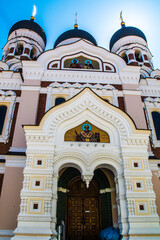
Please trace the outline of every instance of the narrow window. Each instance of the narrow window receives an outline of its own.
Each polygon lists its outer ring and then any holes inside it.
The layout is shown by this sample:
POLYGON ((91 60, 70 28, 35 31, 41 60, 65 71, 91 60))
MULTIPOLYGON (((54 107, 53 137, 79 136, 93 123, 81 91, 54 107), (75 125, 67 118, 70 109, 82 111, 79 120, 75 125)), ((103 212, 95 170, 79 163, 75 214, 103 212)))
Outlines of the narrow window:
POLYGON ((140 204, 142 205, 139 205, 140 212, 141 211, 145 210, 144 209, 144 205, 140 204))
POLYGON ((123 58, 127 65, 128 61, 128 58, 125 52, 123 53, 122 53, 121 57, 123 58))
POLYGON ((55 106, 56 106, 64 102, 65 102, 65 98, 59 97, 57 98, 56 98, 55 102, 55 106))
POLYGON ((152 116, 155 130, 156 134, 157 141, 158 140, 160 140, 160 113, 155 111, 153 113, 152 111, 152 116))
POLYGON ((38 209, 38 204, 36 203, 33 204, 33 209, 36 209, 34 210, 38 209))
POLYGON ((15 51, 15 55, 22 55, 23 51, 23 45, 18 45, 15 51))
POLYGON ((0 196, 1 194, 1 193, 3 181, 4 174, 0 174, 0 196))
POLYGON ((143 62, 143 60, 141 54, 139 50, 136 50, 135 53, 135 57, 138 62, 143 62))
POLYGON ((137 188, 141 188, 141 183, 137 182, 137 184, 136 182, 137 188))
POLYGON ((40 186, 40 181, 36 181, 35 184, 35 186, 40 186))
POLYGON ((138 163, 136 162, 134 162, 134 167, 137 168, 138 167, 138 163))
POLYGON ((33 48, 32 49, 30 52, 30 58, 33 60, 37 59, 36 58, 36 50, 37 49, 33 48))
POLYGON ((42 165, 42 160, 37 160, 37 165, 42 165))
POLYGON ((2 133, 5 120, 6 113, 7 111, 7 107, 5 106, 0 106, 0 136, 2 133))

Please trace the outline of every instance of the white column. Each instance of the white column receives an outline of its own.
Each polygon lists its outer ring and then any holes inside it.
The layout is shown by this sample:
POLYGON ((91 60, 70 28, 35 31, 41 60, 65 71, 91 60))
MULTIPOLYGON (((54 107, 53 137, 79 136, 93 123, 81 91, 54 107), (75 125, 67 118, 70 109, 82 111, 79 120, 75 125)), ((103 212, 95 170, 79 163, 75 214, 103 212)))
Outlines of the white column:
POLYGON ((111 91, 113 92, 113 104, 118 107, 119 105, 118 104, 118 100, 117 96, 118 90, 116 89, 111 91))
POLYGON ((124 178, 122 174, 118 174, 117 179, 118 177, 118 181, 119 197, 120 211, 121 217, 120 221, 121 227, 120 226, 121 230, 121 234, 126 236, 127 235, 128 235, 129 228, 128 217, 127 202, 126 197, 125 182, 124 178))
POLYGON ((48 87, 47 88, 47 97, 45 111, 48 111, 52 106, 52 89, 54 89, 50 86, 48 87))
POLYGON ((58 173, 54 173, 53 179, 52 192, 52 202, 51 217, 52 220, 51 225, 51 229, 54 235, 55 233, 56 235, 56 224, 57 218, 56 220, 57 205, 57 193, 58 177, 58 173))

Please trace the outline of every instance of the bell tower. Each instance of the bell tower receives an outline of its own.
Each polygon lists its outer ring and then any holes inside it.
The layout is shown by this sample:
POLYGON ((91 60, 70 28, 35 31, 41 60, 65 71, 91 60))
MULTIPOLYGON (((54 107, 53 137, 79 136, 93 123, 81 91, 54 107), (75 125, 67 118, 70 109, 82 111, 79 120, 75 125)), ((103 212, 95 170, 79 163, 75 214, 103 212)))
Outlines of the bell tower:
MULTIPOLYGON (((12 26, 9 32, 7 42, 3 49, 3 61, 7 62, 9 60, 14 58, 22 60, 35 60, 38 56, 40 54, 45 50, 46 42, 47 41, 45 32, 44 31, 41 27, 40 25, 35 22, 35 16, 34 18, 35 13, 36 12, 34 11, 30 19, 31 20, 23 20, 16 23, 12 26)), ((34 10, 35 10, 35 6, 34 5, 34 10)))
POLYGON ((117 54, 123 58, 128 65, 141 66, 152 69, 153 67, 152 59, 152 55, 148 47, 146 36, 144 34, 141 30, 135 27, 127 26, 129 27, 126 26, 124 20, 123 22, 122 11, 120 15, 121 23, 121 29, 120 29, 114 33, 110 41, 110 51, 117 54))

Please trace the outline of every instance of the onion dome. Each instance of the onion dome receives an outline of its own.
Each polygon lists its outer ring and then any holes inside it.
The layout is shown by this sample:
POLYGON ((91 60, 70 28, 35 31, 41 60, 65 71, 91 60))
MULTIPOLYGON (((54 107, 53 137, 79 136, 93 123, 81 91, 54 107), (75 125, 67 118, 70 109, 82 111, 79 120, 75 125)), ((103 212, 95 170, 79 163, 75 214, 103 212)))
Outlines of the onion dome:
POLYGON ((111 50, 114 44, 119 40, 125 37, 130 36, 135 36, 139 37, 143 39, 147 42, 147 40, 143 32, 139 29, 135 27, 131 27, 131 26, 126 27, 124 22, 121 22, 121 29, 120 29, 114 33, 110 41, 110 50, 111 50))
POLYGON ((94 45, 97 46, 97 43, 94 37, 86 31, 79 29, 78 30, 78 26, 77 22, 74 26, 74 29, 69 30, 61 34, 57 39, 54 45, 54 49, 55 48, 59 45, 68 44, 76 41, 74 41, 75 38, 77 42, 77 39, 84 39, 90 42, 94 45), (71 39, 71 41, 65 41, 68 40, 71 39))
POLYGON ((16 23, 12 26, 9 32, 9 33, 8 37, 13 31, 20 29, 26 29, 31 30, 38 34, 43 40, 46 46, 46 41, 47 41, 45 32, 44 31, 41 27, 40 25, 35 22, 34 21, 34 17, 30 17, 32 18, 29 20, 23 20, 16 23))

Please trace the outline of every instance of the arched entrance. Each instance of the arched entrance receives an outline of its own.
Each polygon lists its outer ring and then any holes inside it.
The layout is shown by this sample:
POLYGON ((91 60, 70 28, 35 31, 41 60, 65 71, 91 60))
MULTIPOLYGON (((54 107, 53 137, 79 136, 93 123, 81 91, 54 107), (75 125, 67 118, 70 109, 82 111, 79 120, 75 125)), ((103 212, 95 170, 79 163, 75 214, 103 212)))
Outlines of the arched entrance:
POLYGON ((89 188, 87 188, 85 182, 83 182, 81 178, 78 176, 70 181, 68 185, 67 202, 67 224, 66 228, 67 232, 67 239, 70 240, 74 239, 81 240, 85 239, 86 240, 93 239, 91 240, 96 240, 99 234, 100 224, 99 203, 99 189, 98 185, 94 179, 90 183, 89 188))
POLYGON ((62 219, 65 223, 66 239, 69 240, 75 239, 80 240, 86 239, 85 240, 91 239, 94 240, 98 239, 99 233, 102 229, 113 225, 112 220, 112 210, 111 199, 110 184, 104 172, 98 169, 94 172, 94 176, 92 180, 89 185, 89 188, 86 187, 86 182, 82 181, 80 172, 76 168, 69 167, 61 171, 60 176, 58 183, 58 193, 57 216, 57 223, 59 223, 62 219))

